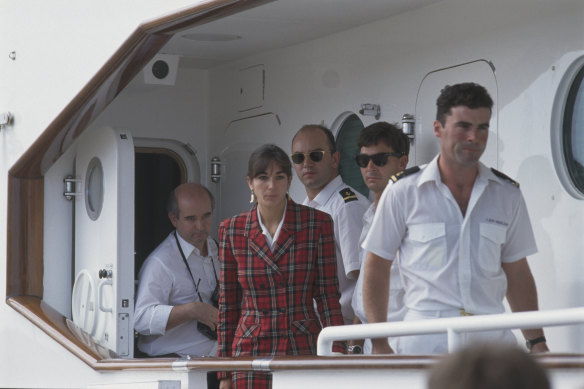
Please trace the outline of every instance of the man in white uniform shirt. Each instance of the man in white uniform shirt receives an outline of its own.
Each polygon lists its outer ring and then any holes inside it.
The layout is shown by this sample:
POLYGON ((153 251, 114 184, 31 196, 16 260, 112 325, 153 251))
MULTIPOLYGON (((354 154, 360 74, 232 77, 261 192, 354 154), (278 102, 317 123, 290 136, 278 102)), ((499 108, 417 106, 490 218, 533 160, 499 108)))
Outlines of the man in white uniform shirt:
MULTIPOLYGON (((360 168, 363 179, 373 196, 374 201, 368 208, 363 217, 363 229, 360 235, 359 243, 363 242, 370 229, 378 202, 391 177, 404 170, 407 166, 410 147, 409 138, 396 125, 385 122, 377 122, 368 126, 361 131, 357 142, 360 152, 356 157, 356 162, 360 168)), ((391 277, 387 321, 399 321, 403 319, 405 312, 405 307, 403 303, 403 297, 404 293, 396 263, 391 267, 391 277)), ((366 254, 366 250, 361 249, 360 253, 361 269, 352 300, 352 305, 355 315, 354 324, 367 323, 363 302, 363 272, 366 254)), ((371 354, 371 342, 367 339, 363 341, 350 341, 349 350, 353 353, 358 353, 361 345, 365 354, 371 354)))
MULTIPOLYGON (((512 311, 530 311, 539 309, 536 288, 526 257, 537 250, 525 203, 517 183, 495 170, 486 167, 478 161, 486 146, 493 102, 485 88, 472 82, 445 87, 437 101, 437 117, 434 123, 434 133, 440 143, 440 154, 426 166, 407 169, 394 183, 390 183, 381 197, 370 232, 362 246, 368 251, 364 273, 364 302, 367 318, 370 323, 386 321, 390 269, 394 259, 398 264, 405 291, 406 321, 466 315, 503 313, 503 300, 506 296, 512 311)), ((403 354, 430 354, 447 352, 447 334, 408 336, 399 338, 396 352, 403 354)), ((517 342, 510 331, 468 332, 462 338, 462 345, 483 342, 517 342)), ((522 331, 532 352, 548 351, 542 329, 528 329, 522 331)), ((373 353, 393 353, 386 338, 373 339, 373 353)))
POLYGON ((359 235, 362 229, 362 217, 370 203, 363 195, 344 183, 338 173, 340 155, 336 148, 334 136, 328 128, 320 125, 305 125, 295 135, 292 142, 292 153, 291 157, 298 177, 305 186, 307 197, 302 203, 327 213, 333 218, 336 249, 338 278, 341 295, 340 302, 345 324, 352 324, 354 316, 351 303, 354 287, 360 271, 359 248, 359 235))
POLYGON ((168 206, 169 218, 176 229, 151 253, 144 263, 140 271, 135 308, 135 329, 140 334, 137 348, 150 356, 172 355, 185 356, 216 356, 217 342, 203 333, 216 331, 218 311, 214 305, 213 294, 216 289, 219 272, 218 251, 216 243, 209 235, 212 223, 213 200, 210 192, 203 186, 193 183, 188 183, 179 186, 171 193, 168 206))

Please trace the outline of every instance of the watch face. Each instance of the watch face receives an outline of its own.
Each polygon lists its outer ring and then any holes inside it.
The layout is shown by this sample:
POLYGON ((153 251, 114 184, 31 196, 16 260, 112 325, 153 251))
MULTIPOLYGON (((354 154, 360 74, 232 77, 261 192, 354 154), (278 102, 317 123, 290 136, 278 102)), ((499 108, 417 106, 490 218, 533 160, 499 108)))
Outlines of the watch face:
POLYGON ((351 345, 353 346, 349 346, 348 349, 349 353, 356 354, 362 354, 363 352, 363 350, 361 346, 359 345, 351 345))

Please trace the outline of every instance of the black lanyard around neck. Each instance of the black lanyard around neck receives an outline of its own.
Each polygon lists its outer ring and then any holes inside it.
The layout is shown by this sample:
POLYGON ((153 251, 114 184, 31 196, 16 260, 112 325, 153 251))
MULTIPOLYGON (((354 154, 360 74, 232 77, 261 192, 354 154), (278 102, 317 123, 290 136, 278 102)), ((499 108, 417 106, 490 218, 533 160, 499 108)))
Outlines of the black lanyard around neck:
MULTIPOLYGON (((203 302, 203 300, 199 292, 198 287, 199 284, 201 280, 200 277, 198 282, 195 282, 191 269, 188 263, 181 246, 178 239, 176 231, 175 230, 174 234, 178 249, 185 264, 192 280, 197 294, 201 302, 203 302)), ((214 275, 216 282, 216 284, 218 284, 218 280, 213 259, 210 255, 211 259, 211 263, 213 267, 214 275)))

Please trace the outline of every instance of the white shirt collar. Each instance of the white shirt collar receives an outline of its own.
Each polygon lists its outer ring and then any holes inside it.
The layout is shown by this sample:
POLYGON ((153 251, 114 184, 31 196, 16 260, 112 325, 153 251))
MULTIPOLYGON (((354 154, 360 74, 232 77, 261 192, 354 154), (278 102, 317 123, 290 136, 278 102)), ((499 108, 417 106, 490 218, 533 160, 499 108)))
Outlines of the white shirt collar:
POLYGON ((287 201, 286 201, 283 213, 282 218, 273 237, 272 237, 267 229, 262 222, 261 217, 259 210, 259 207, 257 207, 257 214, 258 222, 269 246, 271 251, 273 251, 274 246, 277 239, 282 228, 286 213, 287 207, 287 201))
POLYGON ((334 193, 335 193, 337 188, 343 185, 342 179, 340 175, 337 175, 318 193, 313 200, 307 202, 310 203, 316 203, 320 205, 326 204, 334 193))
MULTIPOLYGON (((422 172, 420 178, 418 182, 418 186, 420 186, 427 182, 433 181, 437 183, 442 183, 440 173, 438 166, 438 159, 439 155, 438 155, 430 162, 429 162, 422 172)), ((500 178, 495 175, 492 171, 481 162, 479 160, 478 165, 478 174, 475 183, 489 180, 490 181, 494 181, 498 183, 502 182, 500 178)))
MULTIPOLYGON (((175 231, 184 254, 186 258, 189 258, 193 253, 197 256, 202 257, 199 249, 182 238, 178 231, 175 231)), ((211 237, 207 237, 207 248, 208 256, 216 258, 218 254, 218 250, 211 237)))

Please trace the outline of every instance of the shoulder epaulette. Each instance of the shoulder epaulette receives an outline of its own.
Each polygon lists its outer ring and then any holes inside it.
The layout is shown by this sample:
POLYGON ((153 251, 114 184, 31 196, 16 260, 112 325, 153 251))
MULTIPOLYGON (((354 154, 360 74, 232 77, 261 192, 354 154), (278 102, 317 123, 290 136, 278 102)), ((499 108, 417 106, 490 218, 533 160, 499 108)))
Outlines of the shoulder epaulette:
POLYGON ((399 172, 389 178, 395 183, 400 179, 406 176, 416 173, 420 171, 420 169, 417 165, 413 167, 409 168, 399 172))
POLYGON ((518 188, 520 187, 520 184, 516 181, 512 179, 508 176, 501 172, 493 168, 491 168, 491 170, 496 176, 501 178, 511 183, 518 188))
POLYGON ((349 188, 348 187, 339 191, 339 193, 342 197, 345 203, 347 203, 353 201, 357 201, 358 199, 357 195, 349 188))

